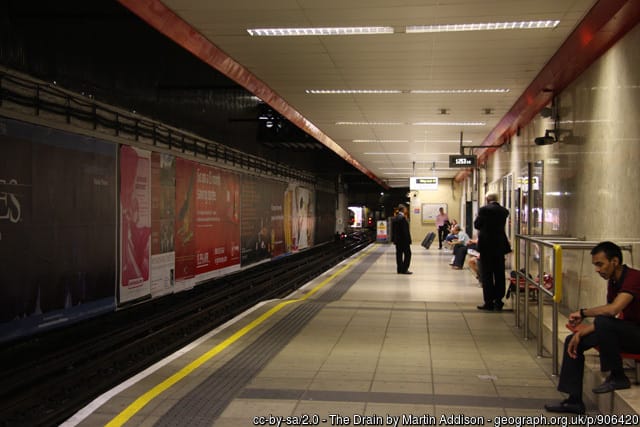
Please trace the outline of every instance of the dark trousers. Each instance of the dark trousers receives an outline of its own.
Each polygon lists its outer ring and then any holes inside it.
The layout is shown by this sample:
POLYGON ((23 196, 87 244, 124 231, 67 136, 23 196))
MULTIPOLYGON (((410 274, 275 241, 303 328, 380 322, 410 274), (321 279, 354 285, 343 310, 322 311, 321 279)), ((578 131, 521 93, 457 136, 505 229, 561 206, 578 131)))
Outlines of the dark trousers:
POLYGON ((479 259, 481 266, 481 279, 483 291, 484 304, 492 305, 496 302, 501 302, 505 294, 505 263, 504 254, 486 253, 482 251, 479 259))
POLYGON ((438 232, 439 248, 442 248, 442 243, 446 238, 448 234, 448 230, 449 231, 447 226, 439 226, 438 228, 438 232))
POLYGON ((456 244, 453 248, 454 260, 452 265, 462 268, 466 257, 467 251, 468 250, 467 245, 458 243, 460 244, 456 244))
POLYGON ((599 346, 601 371, 623 372, 622 362, 620 352, 640 353, 640 325, 636 323, 605 316, 597 316, 594 320, 595 331, 581 338, 578 346, 576 359, 571 358, 567 352, 568 345, 573 335, 566 336, 562 365, 557 389, 575 398, 581 398, 582 392, 585 360, 583 352, 595 346, 599 346))
POLYGON ((408 271, 410 265, 411 257, 411 252, 410 245, 400 245, 396 244, 396 255, 397 273, 404 273, 408 271))

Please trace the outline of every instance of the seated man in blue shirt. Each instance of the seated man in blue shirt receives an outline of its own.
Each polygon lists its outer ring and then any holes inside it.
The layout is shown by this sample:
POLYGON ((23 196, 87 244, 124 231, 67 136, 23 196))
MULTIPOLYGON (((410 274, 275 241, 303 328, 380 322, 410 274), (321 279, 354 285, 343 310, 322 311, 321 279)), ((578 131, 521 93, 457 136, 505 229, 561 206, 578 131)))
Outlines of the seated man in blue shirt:
POLYGON ((452 233, 455 237, 450 243, 454 245, 453 250, 454 258, 451 264, 454 269, 461 269, 463 266, 467 251, 467 246, 470 241, 470 239, 467 233, 461 229, 460 225, 456 225, 454 228, 452 233))

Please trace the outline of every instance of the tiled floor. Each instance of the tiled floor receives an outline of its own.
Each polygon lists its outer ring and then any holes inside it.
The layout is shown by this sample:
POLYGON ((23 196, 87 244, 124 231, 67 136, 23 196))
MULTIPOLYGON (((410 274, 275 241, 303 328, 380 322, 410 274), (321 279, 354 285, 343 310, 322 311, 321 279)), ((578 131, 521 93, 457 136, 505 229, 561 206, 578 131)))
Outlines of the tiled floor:
MULTIPOLYGON (((132 416, 126 425, 170 425, 164 419, 172 405, 193 405, 195 409, 173 420, 171 425, 250 426, 281 420, 281 425, 291 425, 304 418, 281 419, 277 417, 308 416, 309 425, 375 425, 402 425, 402 416, 406 425, 436 425, 445 417, 485 417, 485 424, 493 424, 494 417, 545 415, 542 405, 547 401, 563 398, 555 389, 549 358, 536 358, 534 341, 523 342, 512 312, 488 313, 475 309, 481 302, 481 289, 469 270, 453 270, 447 265, 452 254, 435 249, 426 250, 416 244, 413 248, 412 275, 395 274, 395 253, 392 245, 376 244, 346 269, 335 268, 296 293, 292 298, 301 298, 320 283, 325 286, 306 300, 288 305, 179 382, 168 388, 132 416), (215 405, 214 396, 198 396, 198 405, 184 401, 190 392, 221 368, 251 342, 269 342, 274 325, 293 313, 296 306, 316 303, 318 311, 260 367, 235 395, 230 396, 214 419, 199 419, 197 406, 215 405), (344 287, 339 299, 328 298, 331 287, 344 287)), ((128 396, 129 403, 186 364, 185 359, 178 359, 103 405, 81 425, 102 425, 123 410, 128 396)), ((263 306, 242 320, 207 340, 195 350, 198 356, 239 330, 276 303, 263 306)), ((186 355, 191 362, 195 355, 186 355)))

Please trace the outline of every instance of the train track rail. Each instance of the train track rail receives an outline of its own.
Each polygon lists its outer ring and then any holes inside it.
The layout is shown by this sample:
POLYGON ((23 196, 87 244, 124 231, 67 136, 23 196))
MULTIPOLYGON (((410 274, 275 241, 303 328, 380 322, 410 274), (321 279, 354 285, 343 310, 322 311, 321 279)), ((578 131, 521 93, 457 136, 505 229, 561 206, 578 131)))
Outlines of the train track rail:
POLYGON ((371 239, 364 235, 352 235, 343 240, 322 245, 201 284, 191 290, 163 297, 76 324, 69 327, 19 341, 3 344, 0 354, 0 426, 49 426, 59 424, 100 394, 261 301, 284 296, 369 244, 371 239))

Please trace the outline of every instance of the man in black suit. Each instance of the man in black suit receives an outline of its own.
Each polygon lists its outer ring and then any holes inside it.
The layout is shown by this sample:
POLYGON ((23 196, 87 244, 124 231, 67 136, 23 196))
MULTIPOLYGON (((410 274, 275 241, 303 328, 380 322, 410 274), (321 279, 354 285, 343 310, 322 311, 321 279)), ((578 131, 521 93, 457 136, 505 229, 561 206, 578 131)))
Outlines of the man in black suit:
POLYGON ((411 251, 410 247, 411 241, 411 237, 409 228, 409 224, 405 216, 406 211, 406 207, 402 203, 398 207, 398 213, 392 223, 392 241, 396 247, 396 254, 397 274, 412 274, 412 272, 408 271, 411 259, 411 251))
POLYGON ((474 222, 474 226, 478 231, 478 250, 480 254, 481 276, 484 304, 477 308, 481 310, 494 311, 501 311, 504 304, 502 300, 505 294, 505 254, 511 252, 511 248, 505 232, 505 226, 509 211, 498 203, 497 193, 489 193, 486 197, 487 204, 479 209, 478 215, 474 222))

